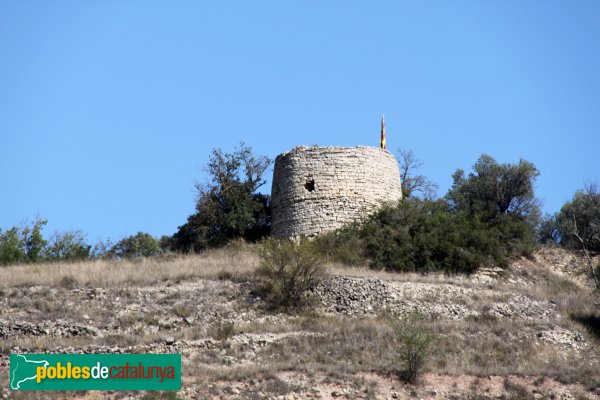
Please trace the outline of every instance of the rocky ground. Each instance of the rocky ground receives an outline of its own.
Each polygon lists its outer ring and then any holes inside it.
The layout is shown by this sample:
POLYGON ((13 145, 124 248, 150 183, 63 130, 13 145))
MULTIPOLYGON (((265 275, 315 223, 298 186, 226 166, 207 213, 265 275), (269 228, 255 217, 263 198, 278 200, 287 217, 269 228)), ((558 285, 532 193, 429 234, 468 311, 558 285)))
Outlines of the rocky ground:
POLYGON ((471 277, 460 276, 393 274, 332 266, 328 278, 313 292, 314 306, 297 314, 270 313, 253 289, 250 273, 255 264, 253 256, 241 254, 239 263, 247 263, 247 273, 228 274, 227 267, 215 275, 155 275, 139 283, 126 277, 108 284, 69 275, 44 281, 37 276, 27 285, 27 273, 13 267, 4 274, 26 274, 19 282, 1 276, 0 320, 1 374, 8 377, 8 357, 11 352, 136 353, 182 353, 183 362, 183 389, 180 393, 132 392, 33 393, 8 391, 8 378, 0 381, 3 398, 177 398, 302 399, 307 398, 420 399, 600 399, 599 299, 587 279, 581 257, 555 249, 545 249, 530 259, 516 261, 508 270, 486 269, 471 277), (400 367, 398 351, 402 346, 393 328, 398 321, 422 326, 436 338, 425 371, 416 384, 407 384, 398 378, 400 367))

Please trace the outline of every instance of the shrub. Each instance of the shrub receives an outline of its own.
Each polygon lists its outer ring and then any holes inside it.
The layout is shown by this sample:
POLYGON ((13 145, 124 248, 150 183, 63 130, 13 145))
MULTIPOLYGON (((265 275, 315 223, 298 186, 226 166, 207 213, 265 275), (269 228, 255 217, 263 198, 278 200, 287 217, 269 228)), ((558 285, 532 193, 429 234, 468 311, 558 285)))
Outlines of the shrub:
POLYGON ((174 306, 173 311, 175 315, 179 317, 184 319, 189 317, 193 314, 194 310, 193 308, 185 304, 178 304, 174 306))
POLYGON ((415 317, 412 317, 407 320, 393 324, 393 328, 400 347, 398 351, 398 362, 401 368, 399 374, 401 378, 410 383, 414 383, 418 378, 422 372, 432 352, 432 345, 435 339, 434 334, 424 325, 417 321, 415 317))
POLYGON ((484 155, 477 162, 472 173, 467 178, 460 169, 454 176, 455 183, 444 200, 405 198, 395 207, 388 206, 381 209, 361 224, 353 224, 316 240, 317 247, 328 259, 349 264, 358 264, 367 260, 372 267, 402 272, 409 271, 427 272, 437 270, 453 273, 459 272, 470 273, 483 265, 508 266, 510 257, 530 254, 535 245, 535 228, 539 214, 537 202, 533 194, 533 182, 538 173, 534 165, 522 160, 518 165, 498 164, 490 157, 484 155))
POLYGON ((61 278, 59 282, 59 286, 60 286, 67 289, 72 289, 76 287, 77 287, 78 283, 77 279, 70 275, 66 275, 61 278))
POLYGON ((359 265, 365 263, 364 244, 362 238, 357 234, 359 227, 355 223, 341 229, 318 236, 314 240, 314 247, 316 251, 329 261, 339 262, 346 265, 359 265))
POLYGON ((533 231, 527 222, 519 218, 508 215, 499 216, 493 221, 484 221, 478 216, 452 210, 445 200, 423 200, 416 198, 402 200, 396 207, 384 207, 361 224, 353 224, 316 240, 316 248, 325 256, 331 260, 351 264, 357 264, 368 261, 371 267, 401 272, 427 272, 439 270, 451 273, 472 273, 481 265, 507 266, 509 257, 520 254, 526 254, 532 250, 535 243, 533 231))
POLYGON ((260 288, 268 303, 272 308, 289 310, 302 307, 308 301, 308 292, 316 287, 323 277, 324 271, 321 258, 315 250, 314 244, 308 241, 296 242, 289 240, 279 240, 268 238, 262 244, 259 251, 262 261, 256 272, 260 284, 260 288))
POLYGON ((507 378, 505 378, 503 384, 504 389, 506 393, 510 395, 509 400, 533 400, 537 398, 527 390, 527 387, 521 384, 512 382, 507 378))
POLYGON ((148 233, 138 232, 137 234, 124 238, 115 244, 108 252, 110 256, 120 258, 129 258, 146 257, 158 255, 161 251, 158 240, 148 233))
POLYGON ((235 332, 235 326, 233 322, 229 321, 224 321, 219 323, 211 329, 210 334, 214 338, 221 341, 225 341, 233 336, 235 332))

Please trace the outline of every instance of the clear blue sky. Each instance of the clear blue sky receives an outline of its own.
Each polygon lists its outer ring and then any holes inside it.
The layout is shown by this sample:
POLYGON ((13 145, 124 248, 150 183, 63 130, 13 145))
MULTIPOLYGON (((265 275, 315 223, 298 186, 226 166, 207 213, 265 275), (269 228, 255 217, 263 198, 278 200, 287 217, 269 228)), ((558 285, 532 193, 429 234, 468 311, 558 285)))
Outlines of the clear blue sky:
POLYGON ((536 189, 546 212, 555 212, 586 181, 600 178, 600 1, 215 1, 52 1, 2 0, 0 4, 0 228, 7 228, 39 214, 49 220, 46 233, 79 227, 91 241, 146 231, 155 235, 172 234, 194 209, 194 182, 205 177, 203 168, 213 147, 231 150, 242 139, 258 153, 273 157, 298 145, 378 145, 380 116, 385 112, 389 149, 411 148, 425 164, 421 171, 439 184, 442 196, 450 185, 455 168, 469 169, 481 153, 488 153, 501 162, 531 161, 541 170, 536 189))

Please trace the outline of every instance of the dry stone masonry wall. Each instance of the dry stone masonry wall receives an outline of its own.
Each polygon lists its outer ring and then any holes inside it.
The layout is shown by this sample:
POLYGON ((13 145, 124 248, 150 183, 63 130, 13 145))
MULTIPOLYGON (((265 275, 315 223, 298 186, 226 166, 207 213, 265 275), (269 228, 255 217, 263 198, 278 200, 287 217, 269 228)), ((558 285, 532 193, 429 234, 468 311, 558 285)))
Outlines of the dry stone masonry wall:
POLYGON ((389 151, 378 148, 365 146, 353 147, 309 147, 301 146, 278 156, 275 162, 272 191, 272 234, 276 237, 283 238, 310 237, 336 229, 347 223, 364 218, 385 203, 395 203, 402 198, 399 168, 395 157, 389 151))

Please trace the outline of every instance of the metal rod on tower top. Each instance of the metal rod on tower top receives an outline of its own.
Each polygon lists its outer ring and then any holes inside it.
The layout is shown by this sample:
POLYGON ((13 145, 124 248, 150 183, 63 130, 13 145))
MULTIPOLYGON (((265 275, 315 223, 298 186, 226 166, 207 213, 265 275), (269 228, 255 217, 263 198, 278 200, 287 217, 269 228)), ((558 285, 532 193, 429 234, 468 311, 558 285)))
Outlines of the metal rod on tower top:
POLYGON ((386 137, 385 128, 384 115, 382 115, 381 125, 381 129, 380 146, 382 149, 386 149, 386 137))

